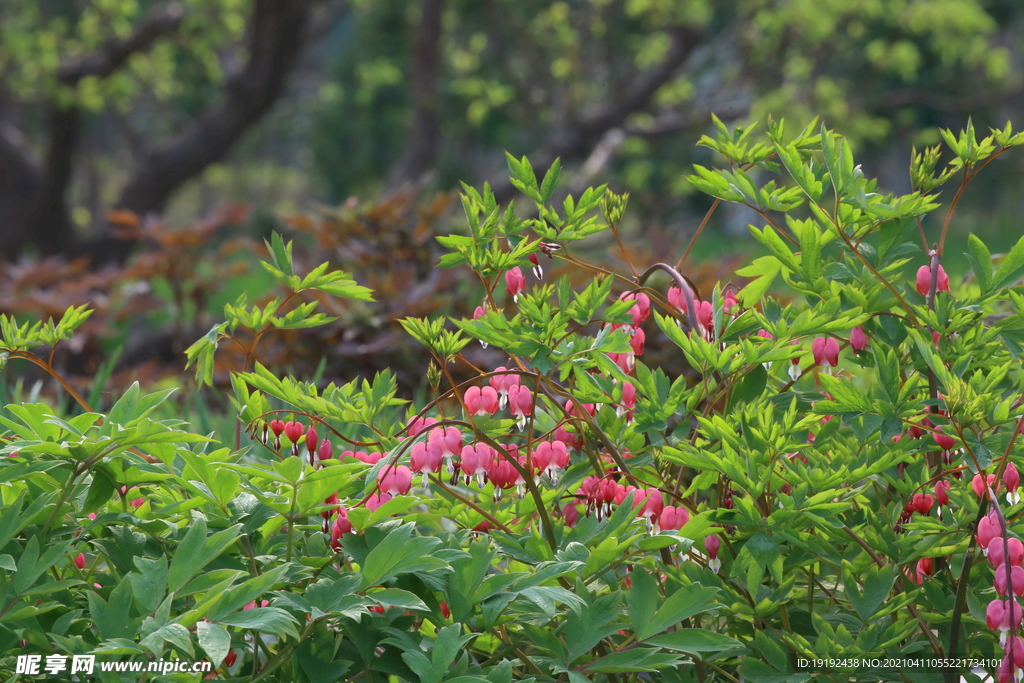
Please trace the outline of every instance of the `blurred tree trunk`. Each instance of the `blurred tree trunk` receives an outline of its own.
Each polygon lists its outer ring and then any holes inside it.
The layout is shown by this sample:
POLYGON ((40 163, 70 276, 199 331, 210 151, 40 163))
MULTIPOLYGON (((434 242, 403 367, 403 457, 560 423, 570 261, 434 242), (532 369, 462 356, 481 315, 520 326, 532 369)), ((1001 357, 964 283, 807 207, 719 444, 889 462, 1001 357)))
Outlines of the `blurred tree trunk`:
MULTIPOLYGON (((114 208, 145 214, 162 210, 173 192, 213 163, 223 159, 235 142, 269 110, 282 92, 286 79, 305 43, 324 28, 309 21, 315 6, 326 5, 326 14, 337 19, 343 0, 254 0, 246 31, 247 60, 241 68, 226 78, 221 99, 171 138, 142 149, 114 208)), ((14 124, 0 120, 0 246, 4 258, 13 258, 30 246, 44 254, 89 255, 96 264, 125 261, 133 244, 107 233, 83 245, 76 238, 64 199, 72 178, 81 124, 79 111, 74 104, 50 104, 45 158, 36 160, 14 124)), ((94 54, 60 64, 57 77, 63 85, 73 87, 86 77, 104 78, 121 68, 132 54, 148 50, 158 39, 177 31, 186 10, 180 2, 157 6, 129 37, 109 42, 94 54)))

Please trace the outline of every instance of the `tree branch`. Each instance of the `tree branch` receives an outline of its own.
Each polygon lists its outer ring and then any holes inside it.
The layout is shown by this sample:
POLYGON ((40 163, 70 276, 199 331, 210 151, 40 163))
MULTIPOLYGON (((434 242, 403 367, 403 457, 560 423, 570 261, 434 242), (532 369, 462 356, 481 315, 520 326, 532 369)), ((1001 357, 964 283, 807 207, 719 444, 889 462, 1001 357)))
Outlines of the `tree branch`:
MULTIPOLYGON (((691 56, 706 36, 701 30, 680 26, 670 30, 671 44, 665 59, 638 76, 620 99, 606 103, 592 114, 581 119, 576 125, 567 127, 561 134, 553 135, 545 145, 530 155, 530 160, 536 168, 546 169, 557 158, 576 158, 589 153, 599 142, 606 132, 622 125, 630 115, 647 107, 656 92, 675 75, 677 71, 691 56)), ((490 183, 499 202, 506 202, 515 191, 504 175, 498 181, 490 183)))
POLYGON ((120 68, 132 54, 147 51, 156 40, 177 30, 185 14, 184 6, 180 3, 176 2, 166 5, 155 7, 146 20, 138 26, 132 35, 124 39, 108 41, 98 52, 64 62, 58 68, 58 78, 64 85, 74 85, 84 78, 93 77, 104 78, 120 68))
MULTIPOLYGON (((227 80, 222 100, 203 113, 190 125, 174 137, 154 147, 141 158, 134 174, 122 191, 116 207, 142 214, 161 210, 172 193, 185 182, 194 177, 210 164, 222 159, 237 140, 268 111, 281 94, 287 77, 303 45, 308 20, 315 0, 254 0, 247 32, 248 60, 242 69, 227 80)), ((91 245, 89 251, 95 261, 125 261, 132 242, 106 237, 91 245)))

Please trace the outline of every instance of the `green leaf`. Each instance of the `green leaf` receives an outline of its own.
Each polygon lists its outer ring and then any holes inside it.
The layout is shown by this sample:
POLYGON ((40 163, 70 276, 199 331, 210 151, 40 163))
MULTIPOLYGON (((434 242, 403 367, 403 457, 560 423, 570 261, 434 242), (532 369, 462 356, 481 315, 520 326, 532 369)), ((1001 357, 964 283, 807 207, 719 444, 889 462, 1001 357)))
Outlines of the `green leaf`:
POLYGON ((291 614, 282 609, 274 607, 256 607, 223 617, 217 620, 220 624, 259 631, 283 638, 287 637, 298 638, 297 622, 291 614))
POLYGON ((643 640, 662 631, 688 617, 708 609, 711 605, 711 599, 718 591, 718 587, 705 587, 698 584, 691 584, 681 587, 667 599, 651 620, 642 624, 640 628, 635 628, 637 639, 643 640))
POLYGON ((143 614, 153 613, 164 599, 168 585, 168 566, 165 556, 154 559, 140 557, 134 558, 134 563, 139 571, 129 573, 128 578, 131 584, 136 603, 143 614))
POLYGON ((656 582, 647 571, 637 568, 630 575, 632 585, 627 595, 627 603, 630 618, 634 631, 638 633, 645 632, 645 628, 652 623, 657 612, 657 603, 658 591, 656 582))
POLYGON ((396 529, 392 529, 382 542, 371 550, 362 569, 363 574, 362 589, 382 583, 400 574, 441 568, 447 566, 444 561, 430 555, 428 552, 440 544, 440 540, 432 537, 412 537, 414 525, 406 524, 396 529))
POLYGON ((131 584, 127 581, 122 581, 115 587, 110 596, 109 602, 104 600, 95 592, 91 590, 86 593, 89 606, 90 617, 96 625, 100 635, 103 639, 126 638, 134 635, 134 627, 130 618, 130 610, 132 599, 131 584))
POLYGON ((243 525, 237 524, 214 534, 207 538, 207 523, 204 517, 198 516, 194 521, 173 555, 168 574, 168 591, 175 593, 200 570, 237 540, 243 525))
POLYGON ((199 644, 206 653, 215 668, 221 665, 231 648, 231 636, 223 625, 202 621, 196 624, 199 644))
POLYGON ((864 622, 868 623, 882 605, 888 598, 893 585, 895 576, 892 565, 881 567, 871 565, 861 575, 863 586, 863 592, 858 585, 852 573, 844 581, 847 597, 857 613, 864 622))
POLYGON ((968 235, 968 243, 969 253, 967 254, 982 292, 983 295, 989 291, 993 276, 993 267, 991 255, 985 244, 975 235, 972 233, 968 235))
POLYGON ((699 628, 684 628, 678 631, 657 636, 647 639, 645 643, 697 655, 704 652, 717 652, 743 646, 740 642, 728 636, 699 628))
POLYGON ((1024 265, 1024 237, 1022 237, 1009 252, 1003 258, 998 270, 995 275, 991 288, 998 289, 1009 283, 1024 265))

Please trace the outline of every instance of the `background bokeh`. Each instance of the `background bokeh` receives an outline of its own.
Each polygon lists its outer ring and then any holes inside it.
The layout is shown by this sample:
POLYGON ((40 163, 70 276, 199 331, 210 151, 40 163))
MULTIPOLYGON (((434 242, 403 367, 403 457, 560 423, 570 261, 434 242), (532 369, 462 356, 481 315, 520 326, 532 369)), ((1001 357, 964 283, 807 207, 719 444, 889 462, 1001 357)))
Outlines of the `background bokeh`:
MULTIPOLYGON (((713 131, 712 112, 730 125, 784 118, 797 131, 816 117, 849 139, 864 171, 888 191, 908 193, 910 150, 940 143, 939 129, 1024 124, 1024 5, 1017 0, 215 0, 3 0, 0 11, 0 311, 31 317, 60 314, 68 305, 86 303, 97 309, 88 327, 56 356, 61 368, 102 394, 136 378, 155 382, 181 373, 184 349, 223 317, 223 305, 246 293, 252 303, 274 294, 269 278, 255 265, 263 239, 276 229, 295 239, 308 268, 328 259, 377 292, 378 303, 346 307, 330 332, 279 337, 262 349, 267 363, 322 380, 394 367, 406 386, 418 386, 425 360, 411 352, 397 317, 473 311, 480 294, 460 271, 438 271, 436 235, 461 230, 456 193, 462 182, 478 187, 489 181, 502 202, 513 198, 503 154, 528 155, 540 172, 560 157, 564 193, 603 183, 631 195, 622 237, 637 263, 682 253, 711 203, 683 179, 695 164, 723 163, 696 141, 713 131)), ((953 247, 974 231, 997 253, 1020 237, 1024 156, 1009 153, 963 196, 950 239, 953 247)), ((755 214, 723 206, 713 217, 691 260, 694 281, 727 280, 737 265, 757 254, 745 224, 761 224, 755 214)), ((966 262, 954 247, 945 266, 954 276, 966 274, 966 262)), ((623 268, 618 251, 599 243, 609 264, 623 268)), ((27 374, 11 391, 30 392, 34 378, 27 374)), ((220 377, 232 366, 227 350, 220 377)))

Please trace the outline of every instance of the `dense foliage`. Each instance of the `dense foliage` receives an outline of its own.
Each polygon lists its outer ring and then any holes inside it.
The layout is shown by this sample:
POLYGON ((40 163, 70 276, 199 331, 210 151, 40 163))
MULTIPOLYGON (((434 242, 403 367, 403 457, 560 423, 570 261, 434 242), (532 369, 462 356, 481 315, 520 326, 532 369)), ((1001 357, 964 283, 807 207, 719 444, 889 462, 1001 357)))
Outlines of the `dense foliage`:
POLYGON ((687 262, 630 264, 630 274, 615 273, 579 259, 579 244, 604 231, 618 241, 628 198, 600 187, 552 204, 561 171, 557 161, 540 180, 526 159, 508 158, 513 184, 526 198, 530 213, 466 185, 464 229, 438 239, 449 250, 437 266, 470 270, 483 297, 472 318, 406 317, 401 325, 434 356, 423 372, 432 396, 414 403, 400 397, 392 373, 325 387, 269 369, 258 361, 265 337, 337 323, 324 308, 340 299, 368 301, 373 293, 328 264, 297 272, 292 243, 274 234, 263 267, 281 290, 269 303, 254 304, 244 295, 224 307, 224 318, 186 351, 199 383, 211 384, 218 354, 229 345, 244 355, 230 379, 238 423, 234 434, 203 434, 181 419, 168 389, 146 394, 135 384, 101 415, 52 367, 53 354, 90 316, 83 306, 36 324, 0 317, 3 362, 28 361, 50 373, 78 405, 71 411, 36 400, 7 405, 0 488, 0 669, 14 671, 16 655, 64 653, 133 660, 206 658, 230 680, 452 682, 697 680, 802 681, 813 677, 911 681, 976 674, 950 668, 874 667, 838 671, 797 665, 796 656, 971 656, 1005 683, 1023 668, 1019 604, 997 597, 1024 594, 1018 479, 1024 309, 1015 280, 1024 265, 1024 242, 996 257, 973 235, 966 246, 975 271, 969 281, 952 283, 941 265, 956 199, 984 167, 1024 139, 1008 127, 978 141, 974 129, 944 134, 953 159, 943 168, 938 147, 914 156, 912 194, 886 195, 856 167, 847 141, 822 126, 793 135, 772 122, 765 138, 741 127, 701 141, 725 159, 722 169, 697 168, 689 182, 715 199, 747 205, 768 223, 752 233, 768 252, 738 273, 751 281, 702 290, 687 278, 687 262), (674 376, 644 362, 646 339, 664 335, 696 373, 674 376), (508 362, 457 382, 451 373, 477 342, 501 350, 508 362), (954 180, 960 187, 942 223, 931 223, 937 189, 954 180), (587 287, 573 287, 567 274, 548 282, 543 269, 557 262, 593 275, 587 287), (779 277, 797 297, 784 304, 771 289, 779 277), (776 178, 755 183, 754 167, 776 178))

